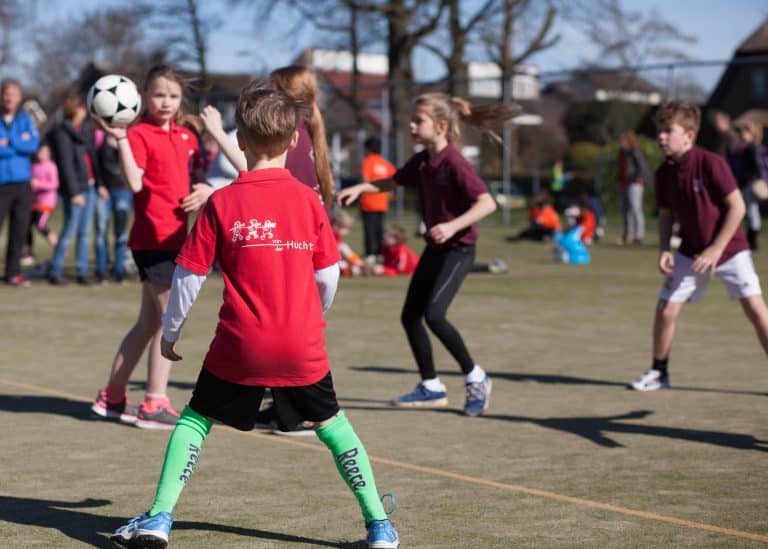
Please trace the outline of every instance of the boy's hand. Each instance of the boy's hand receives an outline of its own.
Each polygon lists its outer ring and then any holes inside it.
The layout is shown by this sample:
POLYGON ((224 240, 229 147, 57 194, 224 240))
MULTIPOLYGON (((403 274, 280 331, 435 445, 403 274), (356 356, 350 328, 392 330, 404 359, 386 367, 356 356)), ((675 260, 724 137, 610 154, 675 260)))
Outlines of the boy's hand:
POLYGON ((212 187, 205 183, 197 183, 192 186, 193 191, 182 200, 181 204, 182 210, 186 213, 197 211, 205 204, 214 190, 212 187))
POLYGON ((456 232, 451 223, 442 223, 434 226, 429 229, 428 234, 432 241, 438 244, 442 244, 448 241, 456 232))
POLYGON ((722 250, 711 246, 704 249, 699 255, 695 256, 692 266, 693 271, 701 274, 709 271, 712 275, 722 254, 722 250))
POLYGON ((212 134, 219 134, 224 133, 223 123, 220 111, 211 105, 207 105, 200 113, 200 117, 207 131, 212 134))
POLYGON ((166 340, 165 338, 161 338, 161 355, 165 358, 169 360, 174 362, 182 360, 182 356, 178 355, 175 351, 174 347, 176 342, 171 342, 166 340))
POLYGON ((659 256, 658 264, 658 268, 661 273, 666 276, 671 274, 674 266, 674 256, 672 252, 668 251, 662 251, 659 256))

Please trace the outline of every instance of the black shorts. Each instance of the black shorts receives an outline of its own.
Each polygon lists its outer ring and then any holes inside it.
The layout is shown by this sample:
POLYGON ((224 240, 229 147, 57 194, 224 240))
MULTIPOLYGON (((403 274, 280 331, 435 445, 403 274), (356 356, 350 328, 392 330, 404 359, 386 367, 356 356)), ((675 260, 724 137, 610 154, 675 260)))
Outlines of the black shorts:
MULTIPOLYGON (((194 411, 208 418, 216 420, 242 431, 248 431, 254 428, 261 403, 266 387, 242 385, 223 380, 215 376, 203 367, 198 378, 189 405, 194 411)), ((294 426, 304 421, 321 422, 331 418, 339 412, 339 408, 332 382, 330 371, 321 381, 308 386, 271 388, 274 400, 274 409, 278 424, 282 426, 294 426)))
POLYGON ((149 282, 170 287, 173 279, 173 273, 175 269, 175 261, 178 251, 146 250, 132 250, 132 254, 142 282, 149 282))

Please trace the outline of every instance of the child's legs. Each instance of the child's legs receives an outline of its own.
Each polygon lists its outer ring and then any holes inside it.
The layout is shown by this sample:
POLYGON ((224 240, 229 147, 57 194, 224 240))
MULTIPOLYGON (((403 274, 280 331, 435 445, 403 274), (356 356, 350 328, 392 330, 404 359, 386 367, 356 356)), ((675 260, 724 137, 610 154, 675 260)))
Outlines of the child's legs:
POLYGON ((463 373, 467 374, 474 368, 474 363, 459 332, 446 318, 447 310, 467 275, 472 269, 475 256, 475 246, 459 246, 447 251, 447 258, 439 272, 425 312, 425 320, 430 329, 438 338, 458 363, 463 373))
POLYGON ((401 314, 401 322, 405 330, 413 354, 418 366, 422 380, 433 379, 437 377, 434 365, 432 351, 428 334, 422 320, 427 308, 441 265, 443 256, 426 247, 411 279, 401 314))
POLYGON ((110 378, 110 384, 125 386, 145 349, 158 329, 162 312, 157 309, 157 301, 150 287, 151 283, 142 283, 142 299, 138 318, 136 322, 123 339, 113 362, 110 378))
POLYGON ((145 282, 143 286, 149 286, 149 291, 154 301, 154 308, 158 312, 156 328, 149 348, 148 361, 148 369, 147 394, 164 395, 166 391, 172 363, 161 355, 161 347, 162 329, 161 318, 166 309, 170 292, 170 287, 149 282, 145 282))
POLYGON ((745 202, 747 226, 752 231, 759 231, 761 227, 761 219, 759 203, 749 187, 747 187, 742 190, 743 197, 745 202))
POLYGON ((753 295, 740 299, 741 305, 746 315, 753 325, 759 340, 766 354, 768 354, 768 309, 762 295, 753 295))
POLYGON ((101 276, 105 275, 109 261, 109 256, 107 238, 107 232, 112 209, 110 198, 105 199, 99 195, 96 199, 95 212, 95 231, 94 250, 96 257, 96 273, 101 276))
POLYGON ((84 207, 73 204, 70 198, 65 198, 63 202, 64 215, 59 240, 56 247, 52 261, 50 274, 54 276, 61 275, 63 265, 68 249, 71 240, 75 233, 80 222, 84 207))
POLYGON ((660 299, 657 304, 653 330, 653 358, 663 360, 668 358, 675 331, 676 320, 678 316, 683 304, 662 300, 660 299))
POLYGON ((116 189, 111 192, 111 202, 112 208, 115 252, 114 255, 113 274, 118 277, 124 276, 125 271, 125 259, 127 250, 128 234, 128 221, 132 205, 132 192, 128 189, 116 189))

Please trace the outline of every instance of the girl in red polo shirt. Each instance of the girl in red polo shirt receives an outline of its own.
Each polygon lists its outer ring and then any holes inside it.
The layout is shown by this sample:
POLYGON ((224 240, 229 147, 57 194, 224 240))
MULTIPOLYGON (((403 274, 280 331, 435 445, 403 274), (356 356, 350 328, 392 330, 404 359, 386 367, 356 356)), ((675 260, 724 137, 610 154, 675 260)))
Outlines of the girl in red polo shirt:
POLYGON ((420 197, 421 216, 427 228, 425 236, 427 244, 411 280, 401 318, 422 379, 414 391, 395 398, 392 403, 396 406, 436 407, 447 405, 447 390, 436 375, 429 338, 422 321, 426 320, 427 325, 457 361, 466 377, 466 392, 465 415, 477 416, 487 409, 492 384, 485 372, 473 361, 459 332, 446 318, 446 312, 466 276, 473 268, 477 235, 476 223, 494 211, 496 204, 484 183, 453 143, 459 136, 459 119, 487 130, 492 122, 511 118, 518 110, 499 104, 473 108, 467 101, 438 93, 420 95, 413 103, 410 126, 411 135, 415 142, 424 146, 424 150, 415 154, 394 175, 392 179, 361 183, 343 190, 338 195, 339 204, 349 205, 362 193, 390 190, 397 184, 416 188, 420 197))
POLYGON ((207 199, 213 190, 204 183, 196 183, 190 192, 191 170, 200 164, 198 142, 195 133, 180 125, 184 83, 182 77, 170 67, 159 65, 149 71, 144 87, 146 115, 130 129, 109 127, 102 122, 103 129, 117 140, 121 167, 134 196, 134 222, 130 233, 129 244, 142 281, 141 307, 137 321, 122 340, 113 362, 106 388, 100 392, 91 408, 97 415, 151 429, 172 429, 179 415, 173 408, 166 394, 171 363, 160 354, 161 327, 160 320, 166 308, 177 254, 186 239, 188 213, 197 210, 207 199), (126 384, 148 344, 149 350, 147 390, 144 401, 139 408, 126 402, 126 384))

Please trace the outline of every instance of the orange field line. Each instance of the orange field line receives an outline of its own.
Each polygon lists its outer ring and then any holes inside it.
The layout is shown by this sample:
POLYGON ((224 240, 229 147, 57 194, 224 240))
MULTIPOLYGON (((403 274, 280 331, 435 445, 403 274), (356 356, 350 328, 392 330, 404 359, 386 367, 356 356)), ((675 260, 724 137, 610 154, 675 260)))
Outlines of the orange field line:
MULTIPOLYGON (((768 536, 721 527, 650 512, 643 511, 538 489, 513 484, 509 484, 453 472, 451 471, 369 455, 370 461, 397 468, 494 488, 511 492, 524 494, 630 516, 711 532, 768 544, 768 536)), ((326 451, 325 447, 315 443, 304 442, 286 437, 239 431, 225 426, 217 425, 216 428, 239 434, 318 451, 326 451)), ((20 388, 69 398, 77 401, 90 402, 91 399, 76 395, 35 385, 21 383, 0 379, 0 383, 20 388)))

